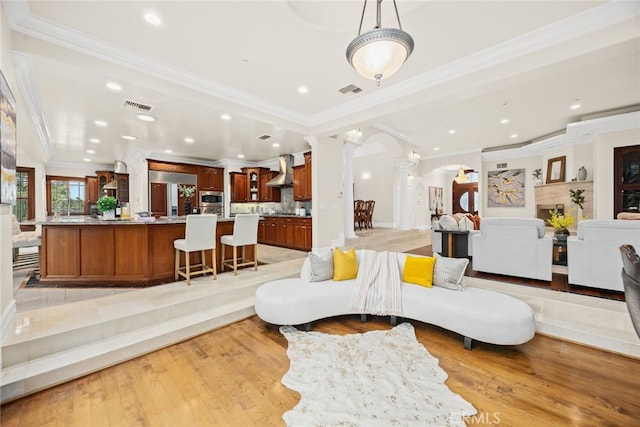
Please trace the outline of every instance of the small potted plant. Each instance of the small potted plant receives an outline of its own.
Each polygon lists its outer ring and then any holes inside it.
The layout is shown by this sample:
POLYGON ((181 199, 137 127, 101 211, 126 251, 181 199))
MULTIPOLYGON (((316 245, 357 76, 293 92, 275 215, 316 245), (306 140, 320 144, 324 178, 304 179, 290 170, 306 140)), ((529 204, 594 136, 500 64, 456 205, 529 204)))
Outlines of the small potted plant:
POLYGON ((541 168, 538 168, 533 170, 532 175, 534 179, 534 185, 537 186, 542 184, 541 174, 542 170, 541 168))
POLYGON ((555 232, 555 236, 557 240, 561 241, 565 241, 570 234, 568 228, 572 226, 575 222, 575 218, 570 214, 560 214, 557 209, 555 210, 549 210, 551 218, 546 221, 554 228, 555 232))
POLYGON ((583 205, 585 202, 585 197, 583 194, 585 190, 581 189, 571 189, 569 190, 571 201, 577 205, 578 205, 578 220, 584 219, 583 218, 582 212, 584 208, 583 205))
POLYGON ((102 219, 115 219, 115 209, 117 205, 117 200, 115 197, 106 195, 102 197, 97 201, 97 205, 98 209, 102 212, 102 219))
POLYGON ((196 186, 178 185, 178 190, 181 196, 185 198, 184 206, 185 210, 185 215, 191 214, 191 198, 195 194, 196 190, 196 186))

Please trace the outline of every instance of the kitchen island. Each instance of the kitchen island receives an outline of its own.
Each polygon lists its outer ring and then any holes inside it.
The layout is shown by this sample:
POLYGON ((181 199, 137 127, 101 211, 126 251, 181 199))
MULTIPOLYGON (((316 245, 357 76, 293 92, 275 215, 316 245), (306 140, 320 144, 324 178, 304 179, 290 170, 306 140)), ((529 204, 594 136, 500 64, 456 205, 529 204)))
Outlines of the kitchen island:
MULTIPOLYGON (((64 217, 58 220, 51 218, 42 223, 42 240, 40 266, 40 284, 72 286, 116 287, 145 287, 174 281, 174 253, 173 241, 184 237, 185 233, 186 217, 177 217, 158 219, 153 222, 141 222, 130 220, 108 221, 85 216, 81 217, 64 217)), ((233 234, 234 218, 218 218, 216 237, 216 263, 219 273, 221 267, 220 236, 233 234)), ((192 263, 200 263, 200 253, 192 253, 192 263)), ((253 247, 247 247, 246 252, 249 259, 253 258, 253 247)), ((226 257, 232 257, 232 247, 225 247, 226 257)), ((184 265, 184 254, 181 254, 181 265, 184 265)))

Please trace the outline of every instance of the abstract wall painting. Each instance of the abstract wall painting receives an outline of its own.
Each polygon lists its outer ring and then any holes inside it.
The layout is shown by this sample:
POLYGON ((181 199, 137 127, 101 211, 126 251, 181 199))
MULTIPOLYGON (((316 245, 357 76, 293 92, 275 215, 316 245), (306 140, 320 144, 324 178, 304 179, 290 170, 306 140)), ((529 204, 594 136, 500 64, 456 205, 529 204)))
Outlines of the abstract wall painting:
POLYGON ((429 207, 430 211, 440 215, 444 212, 443 205, 443 187, 429 187, 429 207))
POLYGON ((0 70, 0 113, 1 117, 0 128, 0 156, 1 166, 0 171, 1 175, 0 180, 0 203, 7 204, 15 204, 16 200, 16 102, 14 97, 2 72, 0 70))
POLYGON ((524 207, 525 203, 524 195, 525 173, 525 169, 508 169, 510 170, 492 171, 488 172, 487 181, 487 187, 488 207, 524 207))

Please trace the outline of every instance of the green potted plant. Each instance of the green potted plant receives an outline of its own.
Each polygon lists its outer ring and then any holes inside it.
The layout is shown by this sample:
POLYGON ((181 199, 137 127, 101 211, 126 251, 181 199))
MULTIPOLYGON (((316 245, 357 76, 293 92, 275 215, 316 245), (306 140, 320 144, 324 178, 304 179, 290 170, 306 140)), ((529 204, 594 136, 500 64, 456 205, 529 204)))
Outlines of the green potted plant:
POLYGON ((555 210, 549 210, 551 218, 546 221, 554 228, 555 232, 555 236, 557 240, 561 241, 566 240, 570 233, 568 229, 570 227, 575 223, 575 219, 572 215, 568 213, 564 214, 560 214, 557 209, 555 210))
POLYGON ((578 215, 578 219, 582 219, 582 210, 584 209, 583 205, 585 202, 585 197, 583 194, 585 190, 583 189, 571 189, 569 190, 571 201, 574 203, 579 206, 578 215))
POLYGON ((100 198, 97 202, 97 206, 99 210, 103 213, 102 218, 105 219, 115 219, 115 209, 117 205, 117 200, 115 197, 106 195, 100 198))

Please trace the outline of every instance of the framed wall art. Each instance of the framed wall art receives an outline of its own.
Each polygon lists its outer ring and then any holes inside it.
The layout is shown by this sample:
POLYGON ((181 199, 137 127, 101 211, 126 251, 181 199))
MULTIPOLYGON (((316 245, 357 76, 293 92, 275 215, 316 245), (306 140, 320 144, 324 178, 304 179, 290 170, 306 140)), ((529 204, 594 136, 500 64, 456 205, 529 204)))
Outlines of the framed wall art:
POLYGON ((14 97, 2 72, 0 70, 0 113, 1 117, 0 128, 0 155, 1 167, 0 171, 1 175, 0 180, 0 203, 7 204, 15 204, 16 200, 16 102, 14 97))
POLYGON ((525 176, 525 169, 508 169, 510 170, 492 171, 488 172, 487 177, 487 187, 488 207, 524 207, 525 203, 524 194, 525 176))
POLYGON ((546 179, 546 184, 560 182, 565 182, 565 170, 566 156, 562 156, 560 157, 552 158, 548 160, 546 179))
POLYGON ((440 214, 443 213, 443 187, 429 187, 429 207, 430 211, 436 214, 440 214))

